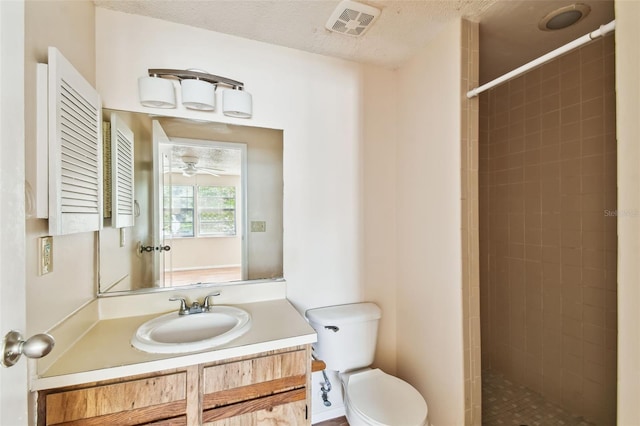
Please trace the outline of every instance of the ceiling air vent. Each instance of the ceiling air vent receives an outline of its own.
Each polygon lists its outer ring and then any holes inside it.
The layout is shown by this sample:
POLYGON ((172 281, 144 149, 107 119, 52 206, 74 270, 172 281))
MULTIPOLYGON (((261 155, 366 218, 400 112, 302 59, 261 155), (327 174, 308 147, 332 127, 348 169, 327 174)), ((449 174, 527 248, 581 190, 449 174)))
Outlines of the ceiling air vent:
POLYGON ((349 0, 342 0, 334 11, 326 24, 326 28, 332 31, 353 36, 360 36, 364 34, 377 18, 380 14, 380 10, 368 5, 362 4, 349 0))

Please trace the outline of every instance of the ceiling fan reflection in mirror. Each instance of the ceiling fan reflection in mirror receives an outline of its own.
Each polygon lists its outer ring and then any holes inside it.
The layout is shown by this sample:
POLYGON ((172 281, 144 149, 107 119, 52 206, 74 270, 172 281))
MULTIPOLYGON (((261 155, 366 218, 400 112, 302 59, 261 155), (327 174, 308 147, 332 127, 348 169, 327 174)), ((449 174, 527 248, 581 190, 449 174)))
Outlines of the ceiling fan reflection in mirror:
POLYGON ((193 177, 198 173, 202 173, 207 174, 218 177, 220 175, 214 172, 223 171, 220 169, 215 169, 203 167, 198 167, 199 158, 194 156, 182 156, 181 158, 184 164, 184 165, 181 169, 183 176, 189 177, 193 177))

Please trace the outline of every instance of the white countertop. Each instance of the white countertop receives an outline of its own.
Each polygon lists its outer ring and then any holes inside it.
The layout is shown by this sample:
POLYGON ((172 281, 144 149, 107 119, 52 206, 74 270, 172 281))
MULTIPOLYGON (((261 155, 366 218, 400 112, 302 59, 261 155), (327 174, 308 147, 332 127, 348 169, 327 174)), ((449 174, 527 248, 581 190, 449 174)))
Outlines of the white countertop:
POLYGON ((130 341, 137 328, 143 323, 161 314, 146 315, 100 320, 41 375, 31 381, 31 390, 38 390, 111 379, 197 364, 312 343, 316 341, 316 333, 299 312, 285 299, 232 305, 246 310, 252 317, 251 329, 247 333, 233 341, 210 350, 184 354, 151 354, 140 351, 132 347, 130 341))

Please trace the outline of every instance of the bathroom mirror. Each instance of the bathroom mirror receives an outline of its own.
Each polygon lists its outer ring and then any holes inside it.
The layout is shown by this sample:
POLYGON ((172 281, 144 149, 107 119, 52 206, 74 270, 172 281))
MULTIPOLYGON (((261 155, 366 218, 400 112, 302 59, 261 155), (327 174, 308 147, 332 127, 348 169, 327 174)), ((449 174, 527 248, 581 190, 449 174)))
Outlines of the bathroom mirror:
MULTIPOLYGON (((162 290, 188 286, 216 285, 266 279, 283 278, 282 244, 283 158, 282 130, 192 120, 181 118, 153 116, 135 112, 103 110, 105 122, 114 114, 134 133, 134 226, 119 228, 113 227, 109 212, 105 209, 104 228, 99 233, 99 273, 98 294, 103 295, 162 290)), ((109 197, 110 183, 105 181, 105 197, 109 197)), ((105 167, 109 167, 109 155, 105 155, 105 167)))

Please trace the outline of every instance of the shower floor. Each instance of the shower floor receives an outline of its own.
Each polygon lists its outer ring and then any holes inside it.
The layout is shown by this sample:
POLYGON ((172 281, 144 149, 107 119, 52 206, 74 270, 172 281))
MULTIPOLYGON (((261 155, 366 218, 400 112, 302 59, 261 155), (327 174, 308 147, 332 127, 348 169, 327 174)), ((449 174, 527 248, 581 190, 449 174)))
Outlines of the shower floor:
POLYGON ((595 426, 595 424, 588 421, 581 417, 576 417, 554 404, 547 401, 539 394, 523 386, 514 383, 508 380, 501 375, 490 371, 482 371, 482 425, 487 426, 509 425, 526 426, 553 426, 557 425, 568 426, 595 426))

